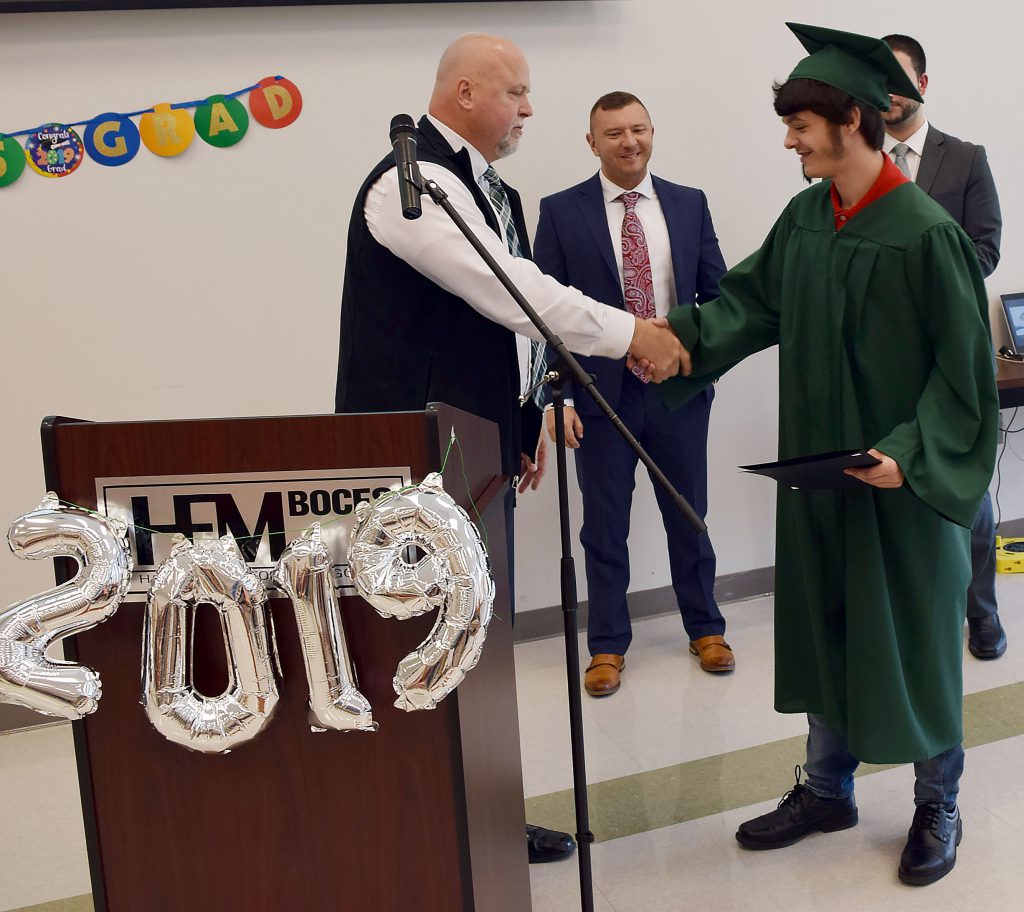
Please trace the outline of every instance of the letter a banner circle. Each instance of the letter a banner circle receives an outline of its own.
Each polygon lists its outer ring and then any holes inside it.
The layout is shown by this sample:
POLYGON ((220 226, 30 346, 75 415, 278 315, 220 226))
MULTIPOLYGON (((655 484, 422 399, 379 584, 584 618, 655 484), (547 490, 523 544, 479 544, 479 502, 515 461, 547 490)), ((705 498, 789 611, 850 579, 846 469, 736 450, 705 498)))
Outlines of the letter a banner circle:
POLYGON ((235 98, 227 98, 223 95, 214 95, 207 99, 205 103, 196 108, 194 116, 195 127, 199 137, 209 144, 221 148, 234 145, 245 136, 249 125, 249 117, 243 104, 235 98))

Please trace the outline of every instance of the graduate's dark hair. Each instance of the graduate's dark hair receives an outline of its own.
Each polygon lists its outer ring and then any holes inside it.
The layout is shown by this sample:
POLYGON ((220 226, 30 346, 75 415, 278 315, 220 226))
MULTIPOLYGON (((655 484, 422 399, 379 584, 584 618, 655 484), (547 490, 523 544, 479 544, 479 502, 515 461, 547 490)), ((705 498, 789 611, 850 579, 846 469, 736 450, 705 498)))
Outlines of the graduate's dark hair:
POLYGON ((877 151, 882 148, 885 132, 880 112, 872 106, 860 101, 842 90, 817 80, 797 78, 783 83, 773 83, 774 108, 779 117, 787 117, 808 110, 824 118, 836 126, 846 125, 852 121, 854 108, 860 110, 861 120, 859 130, 870 148, 877 151))
POLYGON ((892 51, 901 51, 908 56, 918 78, 926 74, 926 57, 922 45, 915 39, 910 36, 899 34, 886 35, 882 40, 889 46, 892 51))

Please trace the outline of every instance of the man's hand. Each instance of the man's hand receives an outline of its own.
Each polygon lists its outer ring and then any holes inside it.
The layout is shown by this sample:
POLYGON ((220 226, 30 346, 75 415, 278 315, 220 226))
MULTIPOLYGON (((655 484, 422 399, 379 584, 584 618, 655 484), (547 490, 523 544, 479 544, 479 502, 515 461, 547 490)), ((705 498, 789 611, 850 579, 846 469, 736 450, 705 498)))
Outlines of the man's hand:
POLYGON ((680 373, 687 375, 691 374, 692 367, 689 353, 682 345, 663 317, 650 321, 636 320, 633 338, 629 348, 629 365, 639 365, 649 379, 659 382, 680 373))
POLYGON ((846 469, 844 473, 868 484, 880 488, 898 488, 902 486, 905 480, 903 472, 896 461, 883 453, 872 448, 868 450, 869 454, 881 460, 879 464, 870 467, 846 469))
POLYGON ((547 444, 542 430, 539 436, 535 457, 533 460, 527 453, 521 453, 520 482, 518 486, 518 493, 522 494, 528 490, 536 490, 540 484, 546 469, 547 451, 547 444))
MULTIPOLYGON (((563 419, 566 447, 572 449, 579 448, 583 435, 583 425, 575 409, 571 406, 565 405, 563 413, 563 419)), ((555 409, 551 407, 545 411, 545 422, 548 434, 552 442, 556 442, 555 409)))

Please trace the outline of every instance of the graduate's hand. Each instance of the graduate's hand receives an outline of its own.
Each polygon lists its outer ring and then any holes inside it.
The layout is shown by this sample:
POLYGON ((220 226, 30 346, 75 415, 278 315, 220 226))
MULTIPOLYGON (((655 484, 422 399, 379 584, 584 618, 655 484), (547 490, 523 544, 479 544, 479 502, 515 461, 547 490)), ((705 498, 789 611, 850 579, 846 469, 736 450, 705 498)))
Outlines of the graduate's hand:
MULTIPOLYGON (((575 409, 571 406, 565 405, 563 412, 563 421, 565 436, 565 444, 567 448, 574 449, 579 448, 583 435, 583 425, 575 409)), ((550 408, 545 411, 545 421, 548 434, 552 442, 556 441, 555 408, 550 408)))
POLYGON ((658 382, 681 373, 687 376, 691 370, 690 356, 664 318, 649 320, 636 319, 634 335, 629 348, 629 367, 639 366, 650 380, 658 382))
POLYGON ((547 446, 543 431, 539 436, 535 457, 531 459, 527 453, 521 453, 520 482, 517 489, 521 495, 528 490, 536 490, 540 484, 546 469, 547 451, 547 446))
POLYGON ((898 488, 903 485, 905 478, 902 470, 895 460, 874 448, 868 450, 869 454, 881 460, 879 464, 863 468, 852 468, 844 470, 846 474, 870 485, 880 488, 898 488))

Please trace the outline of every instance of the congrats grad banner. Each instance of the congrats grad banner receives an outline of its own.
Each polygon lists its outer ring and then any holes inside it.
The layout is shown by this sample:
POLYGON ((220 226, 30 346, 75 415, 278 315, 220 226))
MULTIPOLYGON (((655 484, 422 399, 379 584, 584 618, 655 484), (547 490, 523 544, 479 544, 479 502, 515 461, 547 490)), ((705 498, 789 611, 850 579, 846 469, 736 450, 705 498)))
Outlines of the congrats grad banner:
POLYGON ((78 169, 87 156, 101 165, 115 167, 132 161, 142 144, 151 152, 162 157, 176 157, 187 150, 197 135, 210 146, 224 148, 238 144, 248 132, 250 117, 264 127, 276 129, 291 125, 301 113, 303 98, 294 83, 280 76, 263 78, 256 84, 227 95, 215 94, 203 100, 173 104, 160 102, 147 109, 128 113, 107 112, 89 119, 68 123, 48 123, 34 129, 0 134, 0 188, 14 183, 24 171, 26 163, 36 173, 49 178, 67 177, 78 169), (248 111, 238 97, 248 93, 248 111), (16 137, 25 137, 23 146, 16 137), (81 134, 74 127, 84 127, 81 134))

